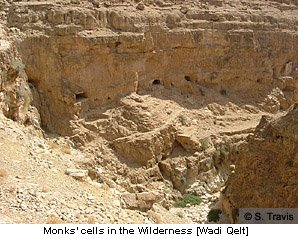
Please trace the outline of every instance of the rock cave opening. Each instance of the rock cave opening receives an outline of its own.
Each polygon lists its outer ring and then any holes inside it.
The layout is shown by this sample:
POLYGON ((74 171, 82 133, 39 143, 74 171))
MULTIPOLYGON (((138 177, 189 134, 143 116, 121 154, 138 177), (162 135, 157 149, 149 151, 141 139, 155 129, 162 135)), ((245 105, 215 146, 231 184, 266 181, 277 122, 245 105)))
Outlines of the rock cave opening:
POLYGON ((191 80, 190 76, 186 76, 184 77, 186 81, 191 82, 191 80))
POLYGON ((83 93, 76 94, 76 101, 78 102, 83 100, 88 99, 88 98, 85 92, 83 93))
POLYGON ((153 85, 161 85, 161 81, 158 79, 157 79, 153 81, 152 84, 153 85))

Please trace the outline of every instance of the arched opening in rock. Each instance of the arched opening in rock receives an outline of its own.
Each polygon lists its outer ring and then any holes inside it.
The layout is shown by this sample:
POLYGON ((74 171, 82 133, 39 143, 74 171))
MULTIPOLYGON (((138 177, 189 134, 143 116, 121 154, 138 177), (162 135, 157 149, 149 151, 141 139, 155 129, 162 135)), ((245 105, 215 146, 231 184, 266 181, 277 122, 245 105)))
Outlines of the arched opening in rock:
POLYGON ((158 79, 157 79, 153 81, 152 84, 153 85, 160 85, 161 83, 162 82, 158 79))
POLYGON ((76 94, 76 101, 78 101, 76 102, 81 101, 88 98, 85 92, 84 93, 76 94))
POLYGON ((185 80, 189 82, 191 81, 191 80, 190 76, 185 76, 185 80))

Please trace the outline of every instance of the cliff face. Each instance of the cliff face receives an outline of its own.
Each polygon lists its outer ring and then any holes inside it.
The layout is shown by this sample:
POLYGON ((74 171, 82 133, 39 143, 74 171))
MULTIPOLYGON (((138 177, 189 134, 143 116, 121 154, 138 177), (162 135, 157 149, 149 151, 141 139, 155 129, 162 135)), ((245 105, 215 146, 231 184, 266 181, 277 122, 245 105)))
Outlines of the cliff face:
POLYGON ((255 208, 294 208, 298 206, 297 201, 298 191, 297 184, 298 144, 298 106, 296 103, 289 112, 283 116, 276 119, 271 119, 267 117, 263 117, 260 123, 257 127, 254 135, 249 138, 247 146, 244 151, 240 154, 239 159, 236 164, 236 169, 234 174, 231 178, 225 190, 224 196, 227 208, 255 208))
MULTIPOLYGON (((25 123, 27 121, 32 121, 34 117, 31 116, 38 116, 37 111, 30 104, 32 100, 32 96, 27 80, 27 76, 24 69, 24 65, 17 51, 14 43, 7 37, 6 30, 5 26, 0 24, 0 113, 13 120, 21 123, 25 123)), ((39 121, 37 120, 36 124, 39 124, 39 121)))
MULTIPOLYGON (((18 122, 25 123, 26 127, 18 126, 22 132, 16 140, 24 139, 24 135, 28 131, 26 147, 30 153, 30 137, 38 129, 36 137, 45 136, 41 145, 36 138, 36 153, 41 159, 36 161, 37 175, 43 175, 42 182, 54 177, 49 163, 49 177, 42 174, 39 162, 48 162, 53 156, 63 182, 66 170, 68 176, 115 189, 118 207, 148 211, 152 206, 153 214, 173 209, 174 201, 186 193, 202 196, 205 204, 201 207, 196 207, 197 212, 204 208, 200 217, 192 211, 195 207, 182 210, 194 222, 207 222, 207 214, 216 201, 217 195, 227 180, 227 187, 224 191, 224 205, 227 212, 246 206, 295 206, 295 161, 297 157, 297 107, 282 118, 273 120, 265 120, 280 115, 298 100, 298 1, 285 0, 257 1, 218 0, 186 1, 171 0, 165 1, 158 0, 128 1, 121 0, 105 1, 52 0, 43 2, 31 1, 5 1, 0 7, 0 23, 7 25, 0 29, 0 107, 6 116, 18 122), (39 127, 39 116, 36 107, 40 113, 42 124, 49 135, 45 134, 39 127), (65 137, 51 138, 51 133, 57 133, 65 137), (71 168, 60 163, 65 160, 71 162, 71 168), (47 157, 40 153, 38 147, 49 153, 47 157), (255 131, 262 115, 266 115, 261 122, 255 131), (274 195, 284 195, 288 199, 283 201, 282 197, 274 195)), ((76 220, 74 215, 63 220, 68 223, 76 220)), ((14 123, 6 119, 14 134, 14 123)), ((4 162, 8 169, 19 168, 4 162)))
POLYGON ((261 109, 273 112, 281 108, 285 109, 297 99, 297 53, 298 49, 297 22, 297 3, 289 1, 252 1, 239 3, 238 1, 204 1, 196 2, 186 1, 182 5, 175 1, 146 1, 142 3, 129 2, 81 1, 72 1, 69 5, 53 1, 45 2, 15 2, 8 13, 8 24, 21 30, 18 47, 24 61, 29 79, 40 93, 40 107, 44 126, 53 131, 63 134, 73 135, 73 130, 70 126, 70 120, 83 118, 88 110, 114 102, 122 96, 132 93, 150 89, 153 84, 161 84, 168 88, 173 88, 183 93, 198 94, 198 88, 204 86, 218 90, 229 91, 244 98, 255 97, 261 109), (275 86, 280 89, 277 97, 267 99, 266 97, 275 86))

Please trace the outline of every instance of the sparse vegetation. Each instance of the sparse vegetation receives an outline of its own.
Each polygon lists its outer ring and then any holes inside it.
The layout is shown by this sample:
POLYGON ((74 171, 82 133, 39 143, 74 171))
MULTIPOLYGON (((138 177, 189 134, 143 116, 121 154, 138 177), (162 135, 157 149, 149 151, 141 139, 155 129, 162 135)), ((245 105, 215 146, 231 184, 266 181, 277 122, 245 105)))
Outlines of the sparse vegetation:
POLYGON ((181 178, 181 183, 184 184, 186 183, 186 178, 184 177, 181 178))
POLYGON ((209 146, 209 142, 208 138, 204 138, 206 139, 201 139, 200 142, 203 149, 204 150, 206 150, 209 146))
POLYGON ((219 209, 211 209, 209 212, 207 218, 208 216, 208 221, 211 222, 218 222, 220 218, 220 214, 223 212, 219 209))
POLYGON ((290 167, 293 167, 293 161, 290 160, 286 162, 286 165, 290 167))
POLYGON ((1 213, 0 222, 25 223, 47 222, 52 223, 147 223, 206 222, 223 222, 227 215, 218 208, 223 198, 218 198, 220 188, 226 197, 223 202, 228 209, 247 205, 266 204, 291 206, 291 194, 295 189, 296 165, 295 123, 291 119, 297 115, 295 111, 297 60, 295 43, 298 18, 291 0, 261 1, 253 4, 248 1, 189 1, 143 0, 127 1, 71 0, 69 4, 58 1, 35 2, 18 0, 2 0, 0 4, 1 14, 1 34, 0 107, 12 120, 1 115, 0 129, 1 137, 0 150, 1 154, 0 183, 6 183, 1 189, 1 213), (180 208, 195 205, 188 209, 169 208, 176 204, 180 208), (55 142, 51 133, 61 134, 55 142), (29 108, 28 115, 19 112, 29 108), (280 177, 288 187, 281 186, 280 177), (35 106, 30 105, 33 95, 35 106), (23 128, 24 121, 31 125, 23 128), (272 190, 271 195, 263 188, 272 190), (199 197, 205 190, 207 195, 199 197), (255 191, 254 185, 262 190, 255 191), (259 119, 265 114, 259 125, 259 119))
POLYGON ((15 60, 14 62, 13 60, 12 66, 13 64, 13 68, 19 72, 22 72, 24 70, 25 66, 26 65, 22 64, 20 60, 15 60))
POLYGON ((216 150, 213 155, 213 157, 216 161, 217 160, 220 158, 220 151, 218 150, 216 150))
POLYGON ((24 78, 26 76, 24 71, 20 71, 19 73, 19 77, 24 78))
POLYGON ((229 152, 222 148, 220 152, 221 155, 226 161, 229 157, 229 152))
POLYGON ((220 159, 221 158, 226 160, 229 159, 230 156, 234 154, 237 154, 239 151, 238 145, 233 144, 233 142, 232 141, 227 139, 227 137, 225 137, 224 136, 223 141, 219 146, 217 146, 216 150, 213 154, 213 158, 216 160, 220 159))
POLYGON ((233 145, 232 152, 234 154, 238 153, 239 151, 238 145, 233 145))
POLYGON ((155 161, 157 165, 162 159, 162 156, 161 155, 157 155, 155 158, 155 161))
POLYGON ((220 92, 222 95, 227 95, 227 91, 225 89, 221 89, 220 92))
POLYGON ((185 124, 186 120, 185 120, 184 116, 180 115, 178 117, 179 121, 183 124, 185 124))
MULTIPOLYGON (((12 71, 20 77, 23 78, 26 76, 24 69, 25 69, 25 65, 23 64, 22 63, 20 60, 16 60, 12 62, 12 68, 8 71, 12 71)), ((7 80, 10 80, 8 77, 7 80)), ((14 80, 14 76, 12 79, 14 80)))
POLYGON ((177 207, 182 207, 182 208, 186 207, 187 204, 194 205, 199 205, 201 204, 203 200, 198 196, 190 194, 184 194, 182 200, 176 200, 175 202, 177 207))

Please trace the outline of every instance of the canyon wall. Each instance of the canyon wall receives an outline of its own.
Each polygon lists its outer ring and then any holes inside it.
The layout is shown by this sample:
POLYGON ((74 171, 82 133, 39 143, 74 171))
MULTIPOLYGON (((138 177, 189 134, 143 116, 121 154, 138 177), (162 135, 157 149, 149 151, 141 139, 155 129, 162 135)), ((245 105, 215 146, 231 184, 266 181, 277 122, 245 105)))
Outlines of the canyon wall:
POLYGON ((36 118, 35 124, 39 126, 39 120, 38 113, 36 109, 30 105, 32 100, 32 96, 31 91, 28 84, 27 77, 24 69, 25 67, 18 53, 15 45, 8 37, 6 31, 7 30, 4 25, 0 24, 0 113, 13 120, 22 123, 20 124, 31 122, 33 123, 33 119, 36 118))
MULTIPOLYGON (((232 217, 234 211, 240 208, 296 208, 298 192, 297 183, 298 143, 298 106, 297 102, 286 115, 275 119, 268 117, 263 117, 254 134, 248 140, 247 148, 241 152, 237 161, 235 173, 231 177, 223 193, 224 203, 226 209, 232 217)), ((235 216, 234 220, 238 220, 235 216)))
MULTIPOLYGON (((64 150, 69 157, 78 161, 76 165, 92 183, 99 183, 111 188, 121 188, 121 207, 148 211, 156 202, 168 209, 185 193, 197 195, 214 200, 214 195, 222 190, 224 210, 233 218, 239 207, 294 207, 297 194, 295 184, 297 149, 297 105, 293 104, 298 101, 298 5, 296 0, 246 1, 211 0, 193 1, 163 1, 159 0, 127 1, 119 0, 107 1, 49 0, 45 1, 5 1, 0 7, 0 108, 8 118, 26 125, 21 129, 36 128, 50 141, 53 132, 65 136, 67 146, 64 150), (87 155, 78 159, 72 153, 76 148, 87 155), (39 125, 40 119, 47 134, 41 130, 39 125), (274 120, 275 115, 283 117, 274 120)), ((57 158, 61 164, 59 152, 57 158)))
MULTIPOLYGON (((18 48, 22 56, 30 82, 35 86, 40 94, 39 105, 44 126, 49 130, 71 136, 74 128, 69 121, 84 118, 88 110, 117 101, 120 97, 133 93, 151 89, 152 84, 161 84, 168 88, 174 88, 182 93, 196 94, 196 87, 204 86, 248 98, 254 97, 257 103, 262 102, 274 87, 279 87, 280 93, 273 111, 287 108, 297 99, 297 66, 298 62, 297 5, 290 1, 273 1, 269 2, 253 1, 240 3, 236 1, 213 1, 187 2, 182 6, 172 1, 150 1, 139 4, 132 2, 71 1, 70 5, 49 1, 45 2, 17 2, 12 5, 8 13, 8 21, 9 27, 19 31, 18 48)), ((264 110, 272 111, 270 107, 263 106, 264 110)))

